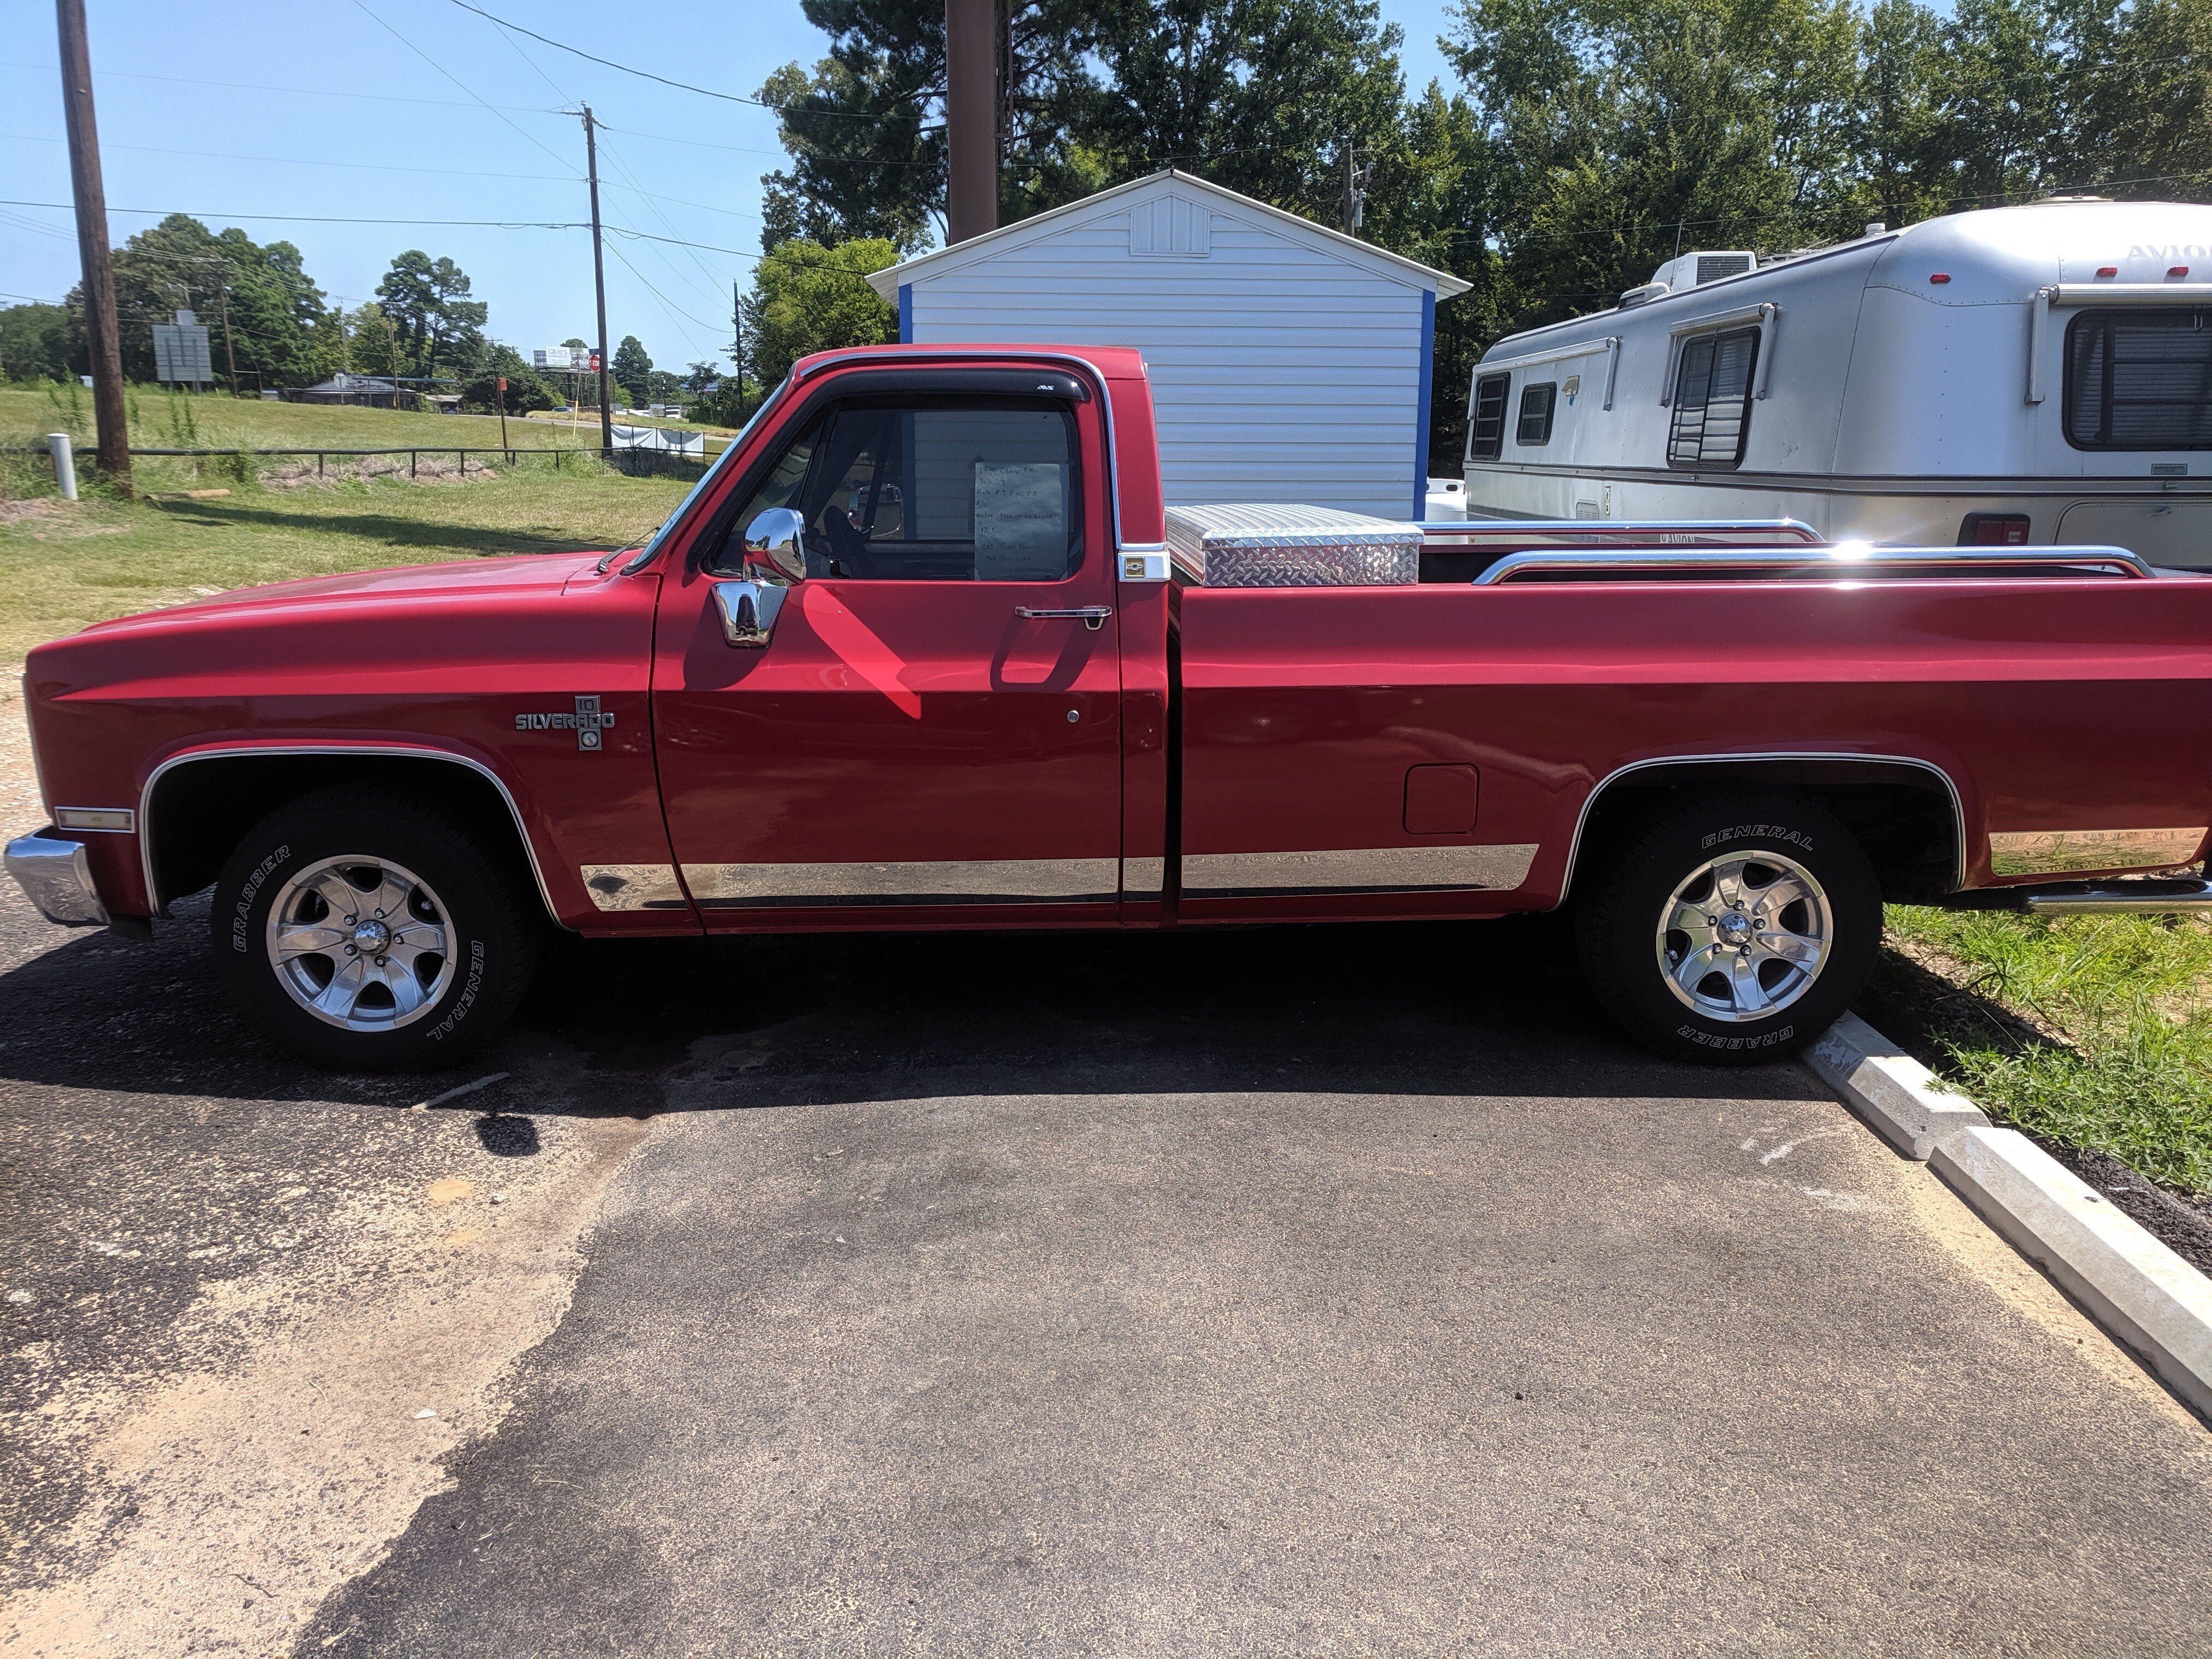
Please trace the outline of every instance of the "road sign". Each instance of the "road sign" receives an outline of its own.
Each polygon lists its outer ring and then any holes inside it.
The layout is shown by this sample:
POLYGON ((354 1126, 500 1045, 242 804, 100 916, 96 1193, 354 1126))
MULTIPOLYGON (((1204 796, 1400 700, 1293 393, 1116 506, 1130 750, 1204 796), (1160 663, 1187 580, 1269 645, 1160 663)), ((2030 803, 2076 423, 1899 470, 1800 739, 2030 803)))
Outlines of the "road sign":
POLYGON ((173 323, 152 325, 157 380, 167 383, 208 384, 213 380, 208 327, 198 324, 191 311, 176 311, 173 323))

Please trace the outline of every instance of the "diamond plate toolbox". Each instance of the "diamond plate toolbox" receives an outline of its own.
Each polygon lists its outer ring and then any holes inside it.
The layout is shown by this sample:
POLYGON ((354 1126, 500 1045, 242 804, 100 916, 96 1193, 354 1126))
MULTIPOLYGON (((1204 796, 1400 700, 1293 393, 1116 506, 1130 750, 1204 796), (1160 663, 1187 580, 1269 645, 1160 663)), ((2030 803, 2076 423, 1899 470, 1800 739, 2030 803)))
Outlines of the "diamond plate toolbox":
POLYGON ((1323 586, 1417 584, 1423 533, 1413 524, 1328 508, 1289 504, 1231 504, 1169 507, 1166 514, 1167 537, 1178 576, 1188 584, 1211 587, 1323 586))

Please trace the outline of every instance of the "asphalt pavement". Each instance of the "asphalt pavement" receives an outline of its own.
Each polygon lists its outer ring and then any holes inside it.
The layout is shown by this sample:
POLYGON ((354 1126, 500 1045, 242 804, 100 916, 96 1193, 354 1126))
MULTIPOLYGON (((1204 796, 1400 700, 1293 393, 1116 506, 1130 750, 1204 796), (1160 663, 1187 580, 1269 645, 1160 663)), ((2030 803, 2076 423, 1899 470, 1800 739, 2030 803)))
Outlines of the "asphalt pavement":
POLYGON ((2212 1437, 1919 1167, 1895 1158, 1794 1066, 1729 1073, 1658 1062, 1619 1040, 1583 1001, 1557 930, 1544 924, 1261 931, 1181 938, 948 935, 581 947, 559 954, 514 1033, 477 1063, 436 1079, 337 1079, 293 1066, 234 1023, 208 983, 202 922, 162 923, 151 947, 50 928, 0 895, 0 1130, 8 1548, 0 1651, 343 1655, 1073 1653, 2202 1653, 2212 1617, 2212 1437))

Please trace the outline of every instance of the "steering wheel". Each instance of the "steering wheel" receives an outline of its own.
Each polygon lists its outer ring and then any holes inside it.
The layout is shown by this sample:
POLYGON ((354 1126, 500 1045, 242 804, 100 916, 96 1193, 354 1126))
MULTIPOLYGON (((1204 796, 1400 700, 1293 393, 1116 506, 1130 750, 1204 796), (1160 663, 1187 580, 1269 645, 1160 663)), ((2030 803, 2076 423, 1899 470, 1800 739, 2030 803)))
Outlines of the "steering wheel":
POLYGON ((869 579, 876 574, 867 539, 851 524, 846 511, 832 505, 824 514, 822 521, 824 538, 838 568, 847 576, 869 579))

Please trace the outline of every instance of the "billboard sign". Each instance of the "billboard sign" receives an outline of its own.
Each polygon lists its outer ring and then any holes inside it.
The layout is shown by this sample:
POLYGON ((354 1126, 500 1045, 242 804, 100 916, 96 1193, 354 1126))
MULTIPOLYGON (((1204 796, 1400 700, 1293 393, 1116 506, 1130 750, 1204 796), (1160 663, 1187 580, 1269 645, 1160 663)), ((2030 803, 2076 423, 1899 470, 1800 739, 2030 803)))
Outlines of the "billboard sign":
POLYGON ((207 384, 213 381, 208 326, 198 324, 191 311, 178 311, 173 323, 152 325, 157 380, 166 383, 207 384))

